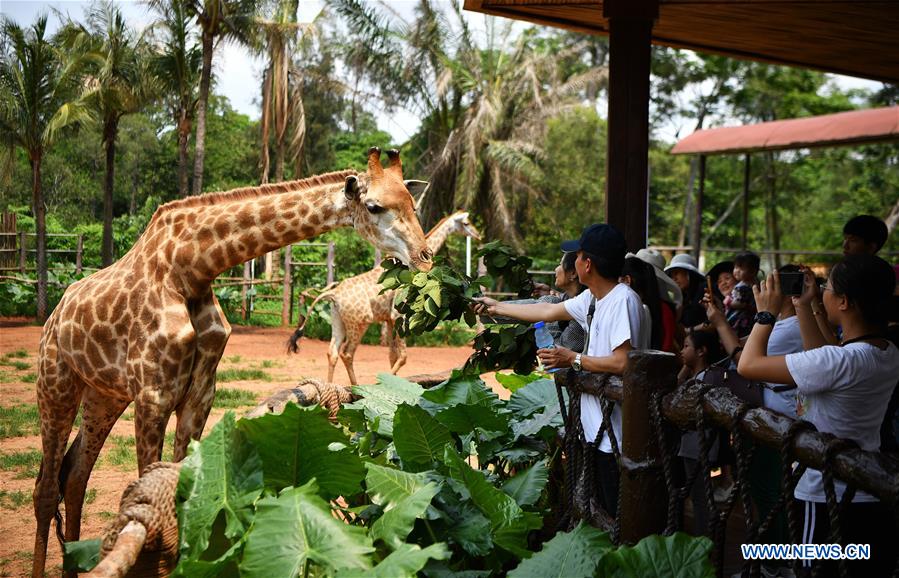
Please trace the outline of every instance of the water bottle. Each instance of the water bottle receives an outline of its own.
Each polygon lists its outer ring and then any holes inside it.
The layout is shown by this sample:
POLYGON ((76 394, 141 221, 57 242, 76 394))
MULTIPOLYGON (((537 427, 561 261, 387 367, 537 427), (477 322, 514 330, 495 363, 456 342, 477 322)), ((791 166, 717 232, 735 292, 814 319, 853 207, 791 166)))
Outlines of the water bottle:
MULTIPOLYGON (((534 324, 535 332, 535 340, 538 349, 545 349, 554 348, 555 346, 553 338, 544 322, 541 321, 534 324)), ((551 369, 544 369, 551 373, 558 371, 562 368, 555 368, 551 369)), ((543 369, 542 362, 540 368, 543 369)))

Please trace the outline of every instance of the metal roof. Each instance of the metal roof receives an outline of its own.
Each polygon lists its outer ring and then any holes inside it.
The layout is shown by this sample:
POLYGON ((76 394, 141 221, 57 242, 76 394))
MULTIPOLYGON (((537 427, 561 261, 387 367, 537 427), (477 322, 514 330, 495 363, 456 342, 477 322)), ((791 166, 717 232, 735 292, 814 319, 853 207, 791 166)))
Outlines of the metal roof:
POLYGON ((851 111, 819 116, 767 122, 750 125, 700 130, 681 140, 673 148, 671 154, 714 154, 739 153, 766 150, 776 150, 861 144, 894 141, 899 141, 899 106, 884 108, 851 111))

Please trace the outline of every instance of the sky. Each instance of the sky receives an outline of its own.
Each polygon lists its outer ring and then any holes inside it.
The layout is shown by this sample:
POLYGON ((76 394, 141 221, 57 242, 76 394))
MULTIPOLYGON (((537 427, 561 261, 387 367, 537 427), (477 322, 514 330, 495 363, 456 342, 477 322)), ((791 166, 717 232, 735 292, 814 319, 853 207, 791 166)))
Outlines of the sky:
MULTIPOLYGON (((260 117, 260 80, 264 64, 263 60, 250 54, 244 47, 231 43, 227 43, 216 52, 213 62, 216 76, 216 92, 227 96, 234 108, 255 120, 260 117)), ((80 19, 90 2, 82 0, 0 0, 0 12, 23 26, 28 26, 40 13, 50 13, 50 27, 58 25, 58 20, 52 12, 54 9, 69 14, 75 19, 80 19)), ((400 110, 390 115, 376 114, 378 127, 392 135, 396 143, 406 142, 418 129, 421 121, 409 111, 400 110)), ((140 29, 148 25, 153 18, 146 7, 138 0, 114 0, 131 24, 140 29)), ((669 142, 685 137, 690 130, 689 124, 682 119, 674 119, 658 129, 655 136, 669 142)), ((841 88, 866 88, 873 91, 881 87, 880 83, 858 78, 832 75, 835 81, 841 88)), ((324 0, 299 0, 301 21, 310 22, 323 7, 324 0)), ((389 0, 389 7, 405 17, 411 16, 416 0, 389 0)), ((483 28, 484 15, 469 14, 470 25, 475 29, 483 28)))

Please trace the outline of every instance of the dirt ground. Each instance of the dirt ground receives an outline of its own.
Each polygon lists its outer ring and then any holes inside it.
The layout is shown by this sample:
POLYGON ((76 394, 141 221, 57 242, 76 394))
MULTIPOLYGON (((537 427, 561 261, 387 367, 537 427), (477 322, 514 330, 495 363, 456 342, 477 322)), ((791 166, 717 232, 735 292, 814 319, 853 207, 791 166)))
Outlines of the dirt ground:
MULTIPOLYGON (((285 328, 235 327, 218 371, 233 369, 258 369, 269 376, 269 380, 219 382, 219 389, 235 388, 254 392, 257 403, 278 390, 293 386, 300 377, 327 378, 327 342, 307 339, 302 340, 299 354, 287 356, 284 345, 291 331, 285 328)), ((0 471, 0 576, 18 576, 30 574, 35 526, 31 502, 34 479, 24 468, 4 464, 0 471)), ((111 435, 124 437, 118 445, 108 440, 93 472, 88 488, 90 503, 85 504, 81 538, 98 538, 117 508, 122 491, 137 475, 132 449, 134 430, 130 407, 115 426, 111 435)), ((0 319, 0 357, 19 366, 0 365, 0 408, 36 405, 34 378, 41 328, 20 319, 0 319), (3 357, 21 350, 28 352, 26 357, 3 357)), ((462 365, 472 351, 469 347, 424 348, 412 347, 409 351, 408 362, 400 372, 400 376, 439 372, 462 365)), ((387 347, 361 345, 357 351, 354 367, 360 383, 374 383, 377 374, 389 370, 387 347)), ((34 435, 0 438, 0 459, 32 450, 40 450, 40 436, 34 435)), ((61 562, 60 548, 51 528, 47 575, 58 575, 61 562)), ((214 408, 206 426, 207 432, 227 410, 214 408)), ((485 381, 505 398, 509 392, 498 385, 492 375, 484 375, 485 381)), ((348 380, 341 362, 335 372, 335 383, 347 384, 348 380)), ((234 410, 239 414, 249 409, 248 405, 234 410)), ((174 431, 174 417, 169 425, 169 431, 174 431)))

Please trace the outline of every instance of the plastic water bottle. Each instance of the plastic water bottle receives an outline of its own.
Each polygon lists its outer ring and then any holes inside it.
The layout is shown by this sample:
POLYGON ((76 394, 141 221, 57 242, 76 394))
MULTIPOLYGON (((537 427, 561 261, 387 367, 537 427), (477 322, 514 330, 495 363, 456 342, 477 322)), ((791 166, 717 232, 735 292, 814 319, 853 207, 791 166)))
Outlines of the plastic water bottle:
MULTIPOLYGON (((545 322, 540 321, 534 324, 535 332, 535 340, 538 349, 549 349, 555 347, 554 341, 548 329, 545 325, 545 322)), ((545 371, 552 373, 560 370, 562 368, 555 368, 551 369, 545 369, 545 371)), ((541 369, 544 369, 541 363, 541 369)))

